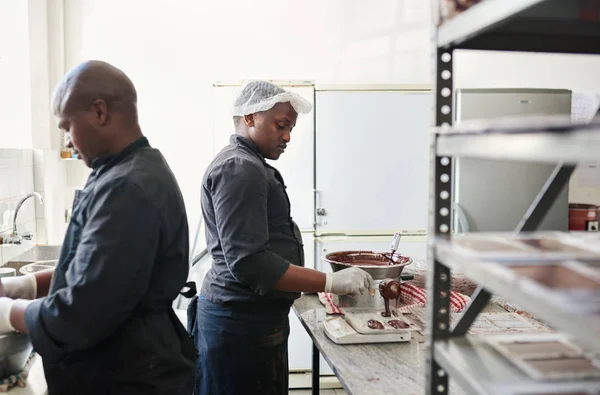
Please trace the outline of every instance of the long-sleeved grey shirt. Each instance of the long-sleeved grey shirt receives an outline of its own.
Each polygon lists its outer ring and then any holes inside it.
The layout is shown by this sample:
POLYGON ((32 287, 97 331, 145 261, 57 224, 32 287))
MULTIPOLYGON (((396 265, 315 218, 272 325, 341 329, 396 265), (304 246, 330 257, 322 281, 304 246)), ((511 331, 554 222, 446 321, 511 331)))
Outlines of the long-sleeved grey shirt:
POLYGON ((254 143, 238 135, 232 135, 229 144, 213 159, 204 176, 202 186, 202 210, 206 226, 207 245, 213 259, 213 263, 204 280, 201 293, 206 298, 218 304, 242 304, 252 302, 252 307, 289 307, 300 294, 275 291, 274 287, 291 264, 304 266, 303 246, 300 231, 290 215, 290 205, 284 182, 278 170, 268 164, 254 143))
MULTIPOLYGON (((24 317, 34 348, 43 358, 50 393, 92 393, 90 387, 99 390, 105 386, 117 386, 122 379, 134 394, 136 388, 154 388, 159 393, 175 393, 183 385, 185 391, 193 381, 195 361, 193 347, 180 323, 174 321, 171 305, 186 281, 188 270, 188 228, 184 203, 177 183, 161 153, 150 147, 146 138, 141 138, 117 155, 98 159, 93 162, 93 170, 84 189, 76 196, 72 215, 48 296, 30 303, 24 317)), ((113 393, 116 387, 112 387, 101 393, 113 393)))

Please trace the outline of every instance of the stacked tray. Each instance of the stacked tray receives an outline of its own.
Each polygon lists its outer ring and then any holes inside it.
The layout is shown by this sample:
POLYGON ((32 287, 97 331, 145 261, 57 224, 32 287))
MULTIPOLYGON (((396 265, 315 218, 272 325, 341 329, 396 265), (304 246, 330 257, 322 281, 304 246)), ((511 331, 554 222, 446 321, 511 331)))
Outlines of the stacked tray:
POLYGON ((525 234, 503 233, 481 233, 456 237, 449 241, 439 239, 435 257, 453 270, 460 271, 492 293, 514 302, 562 331, 576 335, 588 346, 600 353, 600 234, 548 232, 538 232, 525 234))

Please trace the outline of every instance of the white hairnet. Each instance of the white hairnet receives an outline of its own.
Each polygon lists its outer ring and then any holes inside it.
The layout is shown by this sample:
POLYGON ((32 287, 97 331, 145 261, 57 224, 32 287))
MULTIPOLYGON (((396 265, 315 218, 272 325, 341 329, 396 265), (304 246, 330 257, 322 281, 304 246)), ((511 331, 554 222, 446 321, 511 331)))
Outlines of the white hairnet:
POLYGON ((302 114, 310 113, 312 107, 311 103, 295 93, 287 91, 275 84, 264 81, 250 81, 241 88, 238 92, 234 104, 232 116, 241 116, 269 110, 278 103, 282 103, 289 102, 297 113, 302 114))

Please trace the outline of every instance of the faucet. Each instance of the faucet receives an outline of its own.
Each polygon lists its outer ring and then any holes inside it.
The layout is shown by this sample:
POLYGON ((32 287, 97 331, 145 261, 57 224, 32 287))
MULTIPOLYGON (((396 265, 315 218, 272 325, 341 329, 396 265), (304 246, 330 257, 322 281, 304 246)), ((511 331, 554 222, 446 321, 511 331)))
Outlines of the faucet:
POLYGON ((17 217, 20 209, 24 202, 29 198, 35 196, 39 200, 40 204, 44 203, 43 197, 37 192, 33 192, 23 197, 17 204, 13 218, 13 224, 12 233, 8 236, 2 236, 2 244, 21 244, 22 240, 32 240, 33 234, 29 232, 24 233, 23 235, 18 235, 17 224, 17 217))

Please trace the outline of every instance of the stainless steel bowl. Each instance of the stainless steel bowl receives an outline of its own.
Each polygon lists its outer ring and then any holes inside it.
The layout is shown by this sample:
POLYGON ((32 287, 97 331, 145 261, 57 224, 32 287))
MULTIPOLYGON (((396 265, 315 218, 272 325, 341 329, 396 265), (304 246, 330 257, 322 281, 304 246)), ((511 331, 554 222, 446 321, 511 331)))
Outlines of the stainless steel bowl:
POLYGON ((389 266, 390 253, 379 253, 371 251, 340 251, 327 254, 323 260, 328 262, 334 272, 352 267, 358 267, 368 272, 375 280, 379 280, 387 278, 398 278, 402 272, 404 268, 412 263, 411 258, 395 254, 393 258, 393 264, 389 266))
POLYGON ((33 348, 29 338, 27 334, 13 333, 14 334, 0 335, 0 380, 14 374, 20 373, 24 367, 33 348))
POLYGON ((40 261, 33 263, 27 264, 23 266, 19 269, 19 272, 24 275, 38 272, 55 268, 57 264, 57 260, 49 260, 45 261, 40 261))

